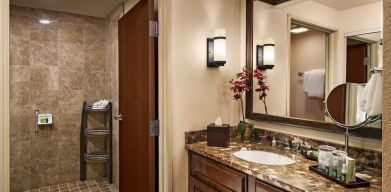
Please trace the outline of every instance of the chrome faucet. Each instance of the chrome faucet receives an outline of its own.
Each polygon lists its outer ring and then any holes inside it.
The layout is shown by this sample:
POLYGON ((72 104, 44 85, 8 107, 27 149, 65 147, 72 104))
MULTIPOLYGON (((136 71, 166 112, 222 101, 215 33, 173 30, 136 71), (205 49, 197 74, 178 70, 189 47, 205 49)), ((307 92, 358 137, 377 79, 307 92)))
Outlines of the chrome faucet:
POLYGON ((284 149, 286 150, 290 150, 291 149, 290 144, 288 138, 285 138, 285 141, 283 145, 284 145, 284 149))

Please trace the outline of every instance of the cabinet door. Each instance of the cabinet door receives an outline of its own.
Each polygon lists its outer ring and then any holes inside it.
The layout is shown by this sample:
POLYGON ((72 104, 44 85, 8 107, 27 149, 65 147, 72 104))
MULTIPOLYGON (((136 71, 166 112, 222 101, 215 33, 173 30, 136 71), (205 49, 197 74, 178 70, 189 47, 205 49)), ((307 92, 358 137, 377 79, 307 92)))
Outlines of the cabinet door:
POLYGON ((191 176, 189 178, 189 192, 219 192, 210 186, 195 178, 191 176))
POLYGON ((233 169, 222 164, 212 160, 204 157, 195 153, 190 153, 190 175, 202 181, 208 181, 217 185, 214 187, 220 191, 237 192, 246 192, 246 175, 233 169))
POLYGON ((276 187, 273 186, 260 181, 256 180, 256 192, 284 192, 284 190, 281 190, 276 187))

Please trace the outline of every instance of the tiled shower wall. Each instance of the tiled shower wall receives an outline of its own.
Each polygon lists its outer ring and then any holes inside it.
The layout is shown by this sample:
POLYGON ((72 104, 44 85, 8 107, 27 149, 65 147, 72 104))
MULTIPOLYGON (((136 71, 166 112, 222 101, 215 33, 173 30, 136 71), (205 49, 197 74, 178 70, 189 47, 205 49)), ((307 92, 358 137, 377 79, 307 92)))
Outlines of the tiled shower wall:
MULTIPOLYGON (((92 102, 103 98, 110 99, 111 93, 110 80, 113 73, 108 59, 107 40, 107 21, 103 19, 44 10, 11 6, 10 27, 10 100, 11 120, 10 124, 11 192, 15 192, 72 181, 79 180, 79 140, 81 111, 83 101, 92 102), (54 113, 54 125, 40 128, 38 133, 34 133, 34 112, 37 108, 42 113, 54 113), (39 19, 48 19, 54 22, 46 26, 39 23, 39 19)), ((101 177, 104 173, 104 165, 95 164, 89 166, 89 177, 101 177)))

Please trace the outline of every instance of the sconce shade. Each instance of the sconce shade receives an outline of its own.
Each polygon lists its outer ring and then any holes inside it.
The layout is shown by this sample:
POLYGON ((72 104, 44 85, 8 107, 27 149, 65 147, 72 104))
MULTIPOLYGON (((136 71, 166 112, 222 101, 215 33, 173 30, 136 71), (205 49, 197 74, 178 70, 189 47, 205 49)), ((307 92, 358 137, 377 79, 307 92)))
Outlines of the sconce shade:
POLYGON ((208 38, 207 43, 207 66, 210 67, 216 67, 223 66, 226 62, 226 33, 225 29, 216 29, 214 32, 214 37, 212 38, 208 38))
POLYGON ((275 59, 275 45, 273 44, 264 44, 263 47, 263 56, 264 56, 263 60, 263 64, 266 65, 274 65, 275 59))
POLYGON ((221 61, 225 62, 226 60, 226 33, 224 29, 216 29, 214 33, 214 61, 217 62, 221 62, 221 61))
POLYGON ((263 45, 257 45, 256 48, 256 65, 258 69, 262 70, 273 69, 274 67, 274 60, 275 56, 274 51, 275 53, 274 44, 265 44, 263 45))

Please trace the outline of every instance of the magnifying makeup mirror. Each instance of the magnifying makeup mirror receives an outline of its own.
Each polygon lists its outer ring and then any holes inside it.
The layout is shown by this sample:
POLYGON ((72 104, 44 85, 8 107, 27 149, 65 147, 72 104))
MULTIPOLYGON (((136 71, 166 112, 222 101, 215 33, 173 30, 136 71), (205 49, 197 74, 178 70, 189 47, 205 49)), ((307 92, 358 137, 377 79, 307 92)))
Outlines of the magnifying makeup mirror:
POLYGON ((326 102, 326 115, 336 124, 340 127, 346 129, 345 138, 345 150, 347 153, 349 138, 349 130, 357 129, 372 123, 376 124, 381 122, 381 110, 381 98, 377 97, 376 92, 376 85, 372 88, 366 84, 350 83, 346 83, 338 86, 333 89, 328 96, 326 102))

